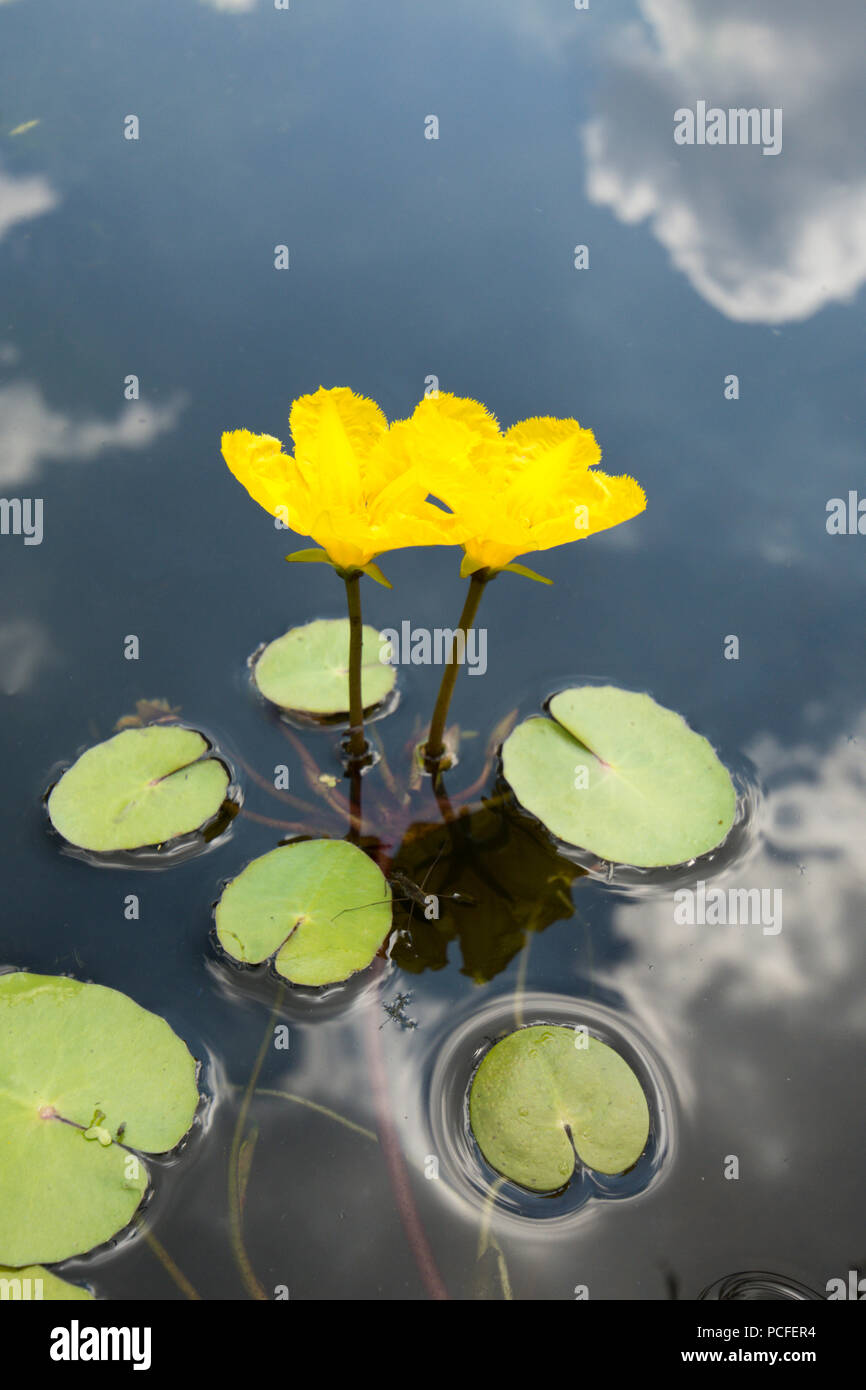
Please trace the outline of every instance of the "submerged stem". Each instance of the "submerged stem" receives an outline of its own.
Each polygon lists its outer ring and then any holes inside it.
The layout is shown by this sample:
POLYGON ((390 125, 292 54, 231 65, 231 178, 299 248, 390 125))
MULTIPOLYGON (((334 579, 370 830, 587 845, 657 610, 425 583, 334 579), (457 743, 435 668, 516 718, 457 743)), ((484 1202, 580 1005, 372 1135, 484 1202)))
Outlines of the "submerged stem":
POLYGON ((472 574, 468 591, 458 625, 458 630, 453 639, 450 653, 440 686, 424 752, 428 771, 438 772, 444 752, 443 736, 447 717, 458 673, 458 646, 465 651, 466 637, 477 613, 484 587, 490 576, 489 570, 481 569, 472 574), (462 633, 462 644, 459 640, 458 633, 462 633))
POLYGON ((477 1255, 476 1259, 479 1264, 489 1248, 495 1252, 498 1275, 504 1301, 514 1301, 505 1254, 491 1226, 497 1195, 507 1180, 499 1176, 488 1189, 485 1199, 480 1228, 477 1255))
POLYGON ((186 1298, 195 1301, 201 1301, 201 1297, 191 1283, 179 1268, 167 1251, 147 1227, 142 1218, 136 1217, 136 1223, 142 1231, 143 1237, 154 1255, 186 1298))
POLYGON ((279 988, 257 1056, 243 1095, 234 1130, 229 1159, 228 1187, 230 1239, 244 1284, 251 1296, 258 1301, 269 1301, 269 1297, 255 1274, 244 1243, 242 1224, 242 1201, 240 1167, 241 1151, 244 1142, 247 1119, 261 1070, 272 1038, 274 1021, 278 1016, 284 990, 282 983, 279 988))
POLYGON ((256 1096, 267 1096, 287 1100, 298 1104, 325 1116, 358 1133, 374 1142, 378 1142, 377 1134, 336 1111, 297 1094, 277 1089, 259 1087, 256 1092, 256 1096))

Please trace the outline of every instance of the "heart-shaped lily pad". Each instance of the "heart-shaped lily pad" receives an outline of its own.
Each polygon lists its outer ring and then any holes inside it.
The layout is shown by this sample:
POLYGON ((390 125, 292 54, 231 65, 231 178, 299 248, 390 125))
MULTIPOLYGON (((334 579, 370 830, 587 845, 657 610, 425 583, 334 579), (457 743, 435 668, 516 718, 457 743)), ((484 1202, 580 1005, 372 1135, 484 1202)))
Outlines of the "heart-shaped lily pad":
POLYGON ((690 729, 680 715, 657 704, 651 697, 607 686, 567 689, 551 699, 550 718, 532 717, 518 726, 503 745, 503 772, 521 804, 560 839, 613 862, 643 867, 673 866, 712 850, 725 838, 733 823, 737 800, 731 778, 707 740, 690 729))
MULTIPOLYGON (((283 709, 321 716, 330 716, 347 712, 349 707, 348 677, 350 628, 348 619, 314 621, 292 629, 266 646, 254 665, 254 679, 259 690, 266 699, 283 709)), ((372 627, 364 626, 362 648, 362 700, 365 709, 378 704, 391 692, 396 679, 396 668, 379 660, 382 643, 378 632, 372 627)))
POLYGON ((210 746, 199 732, 177 726, 154 725, 139 729, 128 729, 84 752, 55 785, 48 800, 48 813, 56 830, 70 843, 93 852, 109 852, 159 845, 198 829, 217 814, 225 798, 229 780, 225 766, 215 758, 206 756, 210 746))
POLYGON ((175 1147, 192 1124, 198 1102, 195 1060, 166 1022, 115 990, 62 977, 39 976, 21 972, 0 975, 0 1259, 11 1266, 58 1262, 104 1243, 129 1223, 147 1187, 148 1173, 137 1152, 162 1153, 175 1147))
POLYGON ((634 1072, 616 1051, 583 1031, 552 1025, 533 1025, 507 1035, 486 1054, 477 1071, 470 1092, 470 1124, 476 1139, 490 1166, 519 1185, 540 1192, 554 1192, 566 1185, 575 1170, 575 1155, 587 1167, 604 1174, 620 1174, 632 1166, 643 1153, 649 1134, 649 1110, 644 1092, 634 1072))
POLYGON ((320 986, 341 981, 370 964, 391 926, 391 889, 382 872, 359 848, 345 841, 313 840, 282 846, 252 861, 225 889, 214 913, 218 939, 231 958, 255 965, 273 956, 276 971, 294 984, 320 986))
POLYGON ((38 1264, 19 1268, 0 1266, 0 1301, 93 1301, 93 1295, 89 1289, 70 1283, 38 1264))

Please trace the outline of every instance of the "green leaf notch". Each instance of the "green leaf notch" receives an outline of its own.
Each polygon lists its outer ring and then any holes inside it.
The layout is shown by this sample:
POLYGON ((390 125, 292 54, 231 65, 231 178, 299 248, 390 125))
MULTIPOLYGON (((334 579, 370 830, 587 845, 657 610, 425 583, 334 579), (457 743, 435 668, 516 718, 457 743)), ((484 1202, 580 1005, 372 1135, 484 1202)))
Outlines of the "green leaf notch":
POLYGON ((383 874, 362 850, 344 840, 310 840, 282 846, 256 859, 227 885, 215 909, 217 940, 232 959, 248 964, 258 964, 272 957, 278 974, 296 985, 321 986, 338 982, 369 966, 392 925, 391 889, 383 874))
POLYGON ((48 815, 57 832, 71 844, 95 852, 111 852, 161 845, 204 826, 221 809, 230 781, 224 764, 209 755, 209 744, 199 732, 178 726, 154 725, 139 729, 128 729, 84 752, 55 785, 48 799, 48 815))

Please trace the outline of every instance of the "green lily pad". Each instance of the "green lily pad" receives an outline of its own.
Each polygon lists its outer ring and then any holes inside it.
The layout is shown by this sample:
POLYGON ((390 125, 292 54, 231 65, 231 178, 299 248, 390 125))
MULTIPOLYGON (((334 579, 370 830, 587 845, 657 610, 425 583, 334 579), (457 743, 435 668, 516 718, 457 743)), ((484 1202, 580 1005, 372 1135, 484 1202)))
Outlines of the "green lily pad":
POLYGON ((532 717, 518 726, 503 745, 503 773, 519 801, 557 837, 609 861, 642 867, 672 866, 692 859, 721 844, 733 823, 737 800, 730 775, 707 740, 690 729, 680 715, 659 705, 650 697, 610 686, 567 689, 550 700, 551 718, 532 717))
POLYGON ((620 1174, 632 1166, 643 1153, 649 1134, 649 1108, 637 1076, 619 1054, 601 1041, 577 1030, 551 1025, 536 1025, 513 1032, 494 1045, 481 1062, 470 1089, 470 1125, 483 1154, 492 1168, 522 1186, 541 1193, 560 1190, 572 1178, 576 1157, 589 1168, 604 1174, 620 1174))
POLYGON ((217 814, 224 800, 230 779, 224 766, 215 758, 206 756, 210 747, 199 732, 177 726, 154 725, 139 729, 128 729, 84 752, 55 785, 48 800, 48 813, 54 827, 68 842, 93 852, 112 852, 162 844, 200 828, 217 814))
POLYGON ((391 926, 391 888, 381 871, 360 849, 344 840, 310 840, 280 847, 252 861, 225 889, 215 911, 217 936, 223 948, 233 959, 255 965, 273 956, 276 972, 294 984, 320 986, 341 981, 370 964, 391 926))
POLYGON ((89 1289, 66 1281, 40 1265, 33 1265, 20 1268, 0 1266, 0 1301, 93 1301, 93 1295, 89 1289))
POLYGON ((116 990, 69 979, 18 972, 0 976, 0 1233, 0 1262, 14 1266, 61 1261, 104 1243, 130 1222, 147 1187, 148 1173, 137 1152, 161 1153, 174 1149, 191 1126, 199 1100, 195 1059, 166 1022, 116 990))
MULTIPOLYGON (((350 628, 348 619, 314 621, 292 629, 265 647, 254 666, 254 681, 263 697, 281 708, 321 716, 330 716, 347 712, 349 707, 348 675, 350 628)), ((379 658, 382 642, 376 629, 365 625, 362 630, 362 700, 365 709, 378 704, 390 693, 397 679, 394 665, 382 663, 379 658)))

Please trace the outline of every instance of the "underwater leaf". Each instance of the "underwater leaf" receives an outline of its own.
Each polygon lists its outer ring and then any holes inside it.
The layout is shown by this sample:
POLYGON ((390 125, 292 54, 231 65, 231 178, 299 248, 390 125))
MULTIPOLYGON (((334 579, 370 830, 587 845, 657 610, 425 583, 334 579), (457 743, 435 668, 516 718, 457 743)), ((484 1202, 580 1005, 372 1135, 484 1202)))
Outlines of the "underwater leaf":
POLYGON ((228 955, 244 963, 257 964, 275 955, 274 966, 280 975, 295 984, 319 986, 341 981, 369 965, 391 928, 391 892, 387 880, 371 859, 355 846, 343 840, 309 840, 280 847, 252 861, 225 889, 215 911, 217 937, 228 955))
POLYGON ((95 852, 112 852, 162 844, 198 829, 217 814, 225 798, 229 780, 227 770, 217 759, 205 756, 210 748, 200 733, 180 726, 154 725, 139 729, 128 729, 85 751, 60 779, 48 799, 48 812, 55 829, 70 843, 95 852))
POLYGON ((38 1264, 20 1268, 0 1266, 0 1301, 14 1300, 29 1301, 93 1301, 93 1294, 87 1288, 68 1282, 38 1264))
POLYGON ((737 800, 731 778, 707 740, 690 729, 680 715, 657 704, 650 696, 610 687, 588 686, 565 690, 550 700, 550 718, 533 717, 518 725, 503 746, 503 773, 519 801, 557 837, 609 861, 643 867, 673 866, 708 852, 724 840, 733 823, 737 800))
MULTIPOLYGON (((254 678, 258 689, 265 698, 281 708, 325 716, 347 712, 349 704, 348 678, 350 627, 348 619, 315 620, 289 631, 269 644, 255 663, 254 678)), ((362 698, 365 709, 377 704, 393 689, 396 678, 396 668, 379 660, 382 644, 378 631, 364 625, 362 653, 362 698)))
POLYGON ((609 1046, 581 1031, 554 1025, 534 1025, 511 1033, 494 1045, 481 1061, 470 1092, 470 1127, 490 1167, 522 1186, 538 1192, 555 1192, 566 1185, 574 1173, 575 1155, 586 1167, 605 1174, 620 1174, 632 1166, 642 1154, 649 1136, 649 1108, 639 1080, 624 1059, 609 1046))
POLYGON ((165 698, 157 697, 152 699, 142 698, 136 700, 136 714, 125 715, 118 719, 114 726, 115 732, 127 728, 139 728, 159 721, 166 722, 176 719, 181 714, 181 706, 172 706, 165 698))
POLYGON ((0 1240, 0 1260, 5 1264, 55 1263, 104 1243, 130 1222, 148 1185, 148 1173, 136 1151, 159 1154, 174 1149, 192 1124, 199 1099, 194 1058, 165 1021, 115 990, 70 979, 17 972, 0 976, 0 1240), (94 1128, 107 1132, 109 1144, 86 1134, 94 1128))

